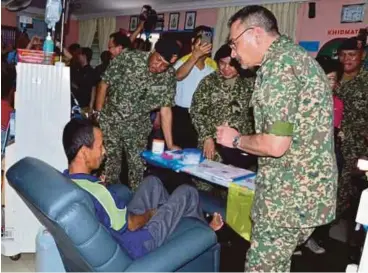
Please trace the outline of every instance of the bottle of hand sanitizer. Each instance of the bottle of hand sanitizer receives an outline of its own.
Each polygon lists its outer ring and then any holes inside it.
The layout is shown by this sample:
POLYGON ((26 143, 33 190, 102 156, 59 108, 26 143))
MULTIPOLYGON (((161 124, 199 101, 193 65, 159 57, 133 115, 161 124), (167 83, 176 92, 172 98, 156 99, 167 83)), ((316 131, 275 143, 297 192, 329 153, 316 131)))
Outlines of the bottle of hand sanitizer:
POLYGON ((54 43, 52 39, 51 34, 52 33, 48 32, 46 39, 43 46, 43 51, 49 53, 53 53, 54 51, 54 43))
POLYGON ((44 60, 44 64, 48 64, 47 65, 53 64, 53 59, 54 47, 54 43, 52 39, 51 34, 49 31, 48 34, 44 42, 43 49, 43 50, 45 53, 44 60))

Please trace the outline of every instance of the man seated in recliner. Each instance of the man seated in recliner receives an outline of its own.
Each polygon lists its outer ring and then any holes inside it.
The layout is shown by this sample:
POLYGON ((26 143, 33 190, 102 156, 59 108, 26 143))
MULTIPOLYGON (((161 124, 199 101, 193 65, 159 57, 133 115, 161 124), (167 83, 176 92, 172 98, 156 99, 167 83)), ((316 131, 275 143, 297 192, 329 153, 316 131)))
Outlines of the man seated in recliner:
MULTIPOLYGON (((89 120, 72 119, 64 128, 63 137, 63 144, 70 168, 63 173, 91 195, 95 208, 95 212, 98 219, 110 232, 122 248, 126 250, 133 260, 143 256, 156 248, 160 247, 174 230, 183 217, 193 217, 207 224, 199 205, 199 197, 196 189, 187 185, 181 185, 169 196, 159 179, 153 176, 146 177, 137 190, 129 204, 117 196, 113 189, 106 186, 98 177, 91 175, 92 171, 98 169, 105 155, 102 131, 89 120)), ((215 213, 209 225, 215 232, 224 225, 220 214, 215 213)))

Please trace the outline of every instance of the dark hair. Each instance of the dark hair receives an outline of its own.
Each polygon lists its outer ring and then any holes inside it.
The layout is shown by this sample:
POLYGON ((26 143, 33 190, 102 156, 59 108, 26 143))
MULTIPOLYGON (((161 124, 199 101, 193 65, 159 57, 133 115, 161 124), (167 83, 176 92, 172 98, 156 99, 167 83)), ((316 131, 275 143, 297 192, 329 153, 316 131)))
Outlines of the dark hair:
POLYGON ((109 64, 109 63, 111 59, 111 53, 108 51, 103 51, 100 56, 100 58, 103 64, 109 64))
POLYGON ((191 44, 195 44, 199 38, 200 39, 202 37, 202 33, 205 32, 211 32, 212 34, 212 28, 209 27, 204 25, 201 25, 197 27, 193 30, 193 34, 192 38, 194 38, 193 43, 191 44))
POLYGON ((239 20, 243 23, 247 25, 247 27, 255 26, 263 28, 266 32, 273 33, 278 33, 278 25, 277 20, 273 13, 269 10, 261 6, 257 5, 251 5, 247 6, 240 10, 231 17, 228 23, 229 28, 235 21, 239 20))
POLYGON ((81 48, 79 44, 75 43, 71 44, 68 48, 68 50, 71 54, 75 53, 75 51, 79 50, 81 48))
POLYGON ((87 47, 83 47, 81 50, 81 54, 86 56, 88 64, 89 62, 90 64, 90 62, 92 59, 93 53, 92 49, 87 47))
POLYGON ((75 119, 70 120, 65 127, 63 133, 63 144, 64 150, 68 160, 69 164, 74 160, 80 149, 84 146, 89 147, 87 148, 92 148, 94 141, 94 135, 93 128, 98 128, 98 125, 89 120, 85 119, 75 119))
POLYGON ((322 68, 324 71, 326 75, 331 73, 336 71, 338 80, 339 82, 343 74, 343 65, 337 60, 335 60, 328 56, 322 55, 321 55, 317 57, 316 60, 322 68))
MULTIPOLYGON (((218 65, 220 60, 229 57, 231 57, 231 52, 232 50, 228 44, 224 44, 218 49, 215 55, 214 59, 218 65)), ((241 66, 239 62, 236 59, 232 58, 231 59, 230 65, 234 67, 239 73, 241 69, 241 66)))
POLYGON ((110 39, 113 39, 115 46, 122 46, 124 48, 132 48, 132 45, 130 40, 128 36, 127 38, 127 35, 123 34, 119 31, 120 32, 116 32, 110 35, 110 39))

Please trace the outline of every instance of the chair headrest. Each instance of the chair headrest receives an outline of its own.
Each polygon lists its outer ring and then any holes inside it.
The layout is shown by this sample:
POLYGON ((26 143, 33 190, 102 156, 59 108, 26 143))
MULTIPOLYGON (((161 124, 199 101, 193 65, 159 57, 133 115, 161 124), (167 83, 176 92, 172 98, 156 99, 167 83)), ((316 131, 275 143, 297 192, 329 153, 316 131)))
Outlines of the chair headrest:
POLYGON ((61 173, 46 163, 38 159, 30 157, 26 157, 16 163, 7 171, 6 176, 10 185, 24 198, 30 202, 51 219, 55 220, 58 215, 68 206, 75 202, 84 203, 94 212, 94 207, 91 199, 86 192, 81 189, 61 173))

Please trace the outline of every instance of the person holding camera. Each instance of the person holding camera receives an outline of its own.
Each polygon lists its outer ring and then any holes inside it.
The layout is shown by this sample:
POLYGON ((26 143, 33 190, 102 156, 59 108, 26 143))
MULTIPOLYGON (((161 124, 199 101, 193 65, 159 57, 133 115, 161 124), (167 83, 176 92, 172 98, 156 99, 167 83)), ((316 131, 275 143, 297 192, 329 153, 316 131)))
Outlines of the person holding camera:
POLYGON ((175 107, 173 107, 173 135, 175 143, 184 148, 196 148, 198 143, 198 136, 192 123, 189 112, 191 105, 193 95, 201 80, 210 74, 217 70, 217 64, 210 56, 212 46, 211 42, 212 32, 211 28, 204 26, 199 26, 194 30, 194 34, 192 40, 192 53, 183 57, 175 64, 177 83, 175 101, 175 107))
POLYGON ((106 179, 108 183, 118 183, 123 153, 128 163, 128 181, 130 185, 134 190, 142 179, 144 166, 139 154, 146 148, 147 139, 152 127, 149 113, 155 109, 159 109, 162 123, 162 128, 167 147, 171 149, 179 149, 173 143, 171 127, 172 115, 171 110, 174 100, 176 82, 174 70, 172 64, 176 61, 179 48, 175 40, 161 39, 156 43, 154 52, 147 52, 128 50, 113 59, 102 78, 102 85, 108 88, 105 106, 95 110, 100 111, 99 120, 101 128, 105 136, 105 144, 107 152, 107 160, 105 166, 106 179))

